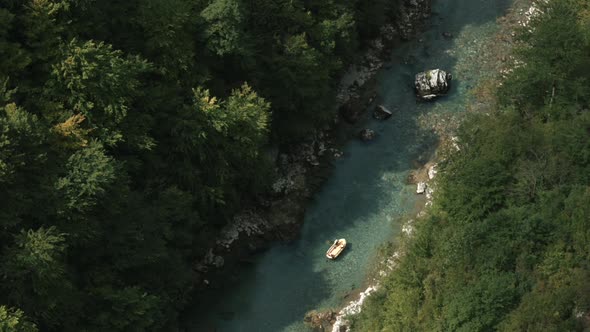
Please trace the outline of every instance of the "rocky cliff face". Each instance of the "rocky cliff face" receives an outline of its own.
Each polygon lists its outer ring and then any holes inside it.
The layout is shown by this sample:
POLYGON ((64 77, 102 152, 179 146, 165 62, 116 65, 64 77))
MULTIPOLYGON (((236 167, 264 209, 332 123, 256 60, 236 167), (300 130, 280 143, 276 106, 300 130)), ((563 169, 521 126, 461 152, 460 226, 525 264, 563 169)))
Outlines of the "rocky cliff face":
MULTIPOLYGON (((260 199, 258 203, 234 217, 234 222, 223 229, 216 240, 215 245, 208 250, 205 256, 195 263, 195 269, 198 273, 197 289, 209 287, 218 283, 214 276, 230 269, 237 263, 244 260, 253 253, 265 247, 274 240, 290 240, 298 235, 308 200, 329 171, 331 159, 338 158, 343 154, 336 147, 331 135, 332 131, 339 123, 339 117, 336 113, 333 124, 310 136, 308 140, 293 147, 286 152, 278 154, 276 170, 278 177, 272 187, 272 193, 260 199)), ((342 78, 335 109, 339 109, 343 118, 350 122, 356 121, 376 99, 369 85, 383 64, 383 60, 397 41, 411 39, 430 17, 431 7, 431 0, 405 0, 399 11, 399 16, 394 23, 387 24, 381 30, 382 36, 370 42, 371 46, 359 64, 352 65, 342 78)))
POLYGON ((371 87, 377 72, 381 69, 391 50, 401 41, 412 39, 416 34, 424 26, 431 14, 431 0, 405 0, 399 10, 399 15, 394 21, 383 26, 379 37, 369 42, 370 46, 360 63, 352 66, 345 72, 342 78, 337 98, 340 113, 345 121, 349 123, 356 123, 368 107, 372 105, 376 99, 376 95, 371 87))
POLYGON ((403 6, 401 6, 401 11, 400 20, 397 24, 397 28, 399 32, 400 37, 404 40, 412 39, 415 35, 424 25, 424 24, 431 15, 431 6, 432 0, 404 0, 403 6))

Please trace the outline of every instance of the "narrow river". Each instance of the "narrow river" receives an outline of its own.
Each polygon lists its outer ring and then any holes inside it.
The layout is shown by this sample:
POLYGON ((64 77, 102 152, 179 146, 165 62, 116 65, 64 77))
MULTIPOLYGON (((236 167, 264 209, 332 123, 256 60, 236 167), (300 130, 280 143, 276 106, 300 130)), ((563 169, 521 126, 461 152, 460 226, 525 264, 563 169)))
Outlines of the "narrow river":
POLYGON ((432 150, 436 143, 436 136, 418 125, 418 116, 433 112, 462 112, 469 100, 469 90, 490 73, 481 70, 480 57, 481 45, 492 37, 497 30, 496 19, 504 14, 512 0, 435 0, 432 19, 426 32, 419 36, 420 40, 406 43, 394 51, 391 62, 379 75, 378 86, 381 102, 388 108, 396 111, 391 119, 383 122, 368 120, 364 125, 376 131, 379 137, 368 145, 353 139, 345 146, 343 158, 335 162, 334 172, 314 198, 306 213, 305 222, 300 239, 290 244, 279 244, 255 258, 255 263, 248 267, 241 268, 235 282, 207 297, 199 307, 192 308, 190 331, 242 331, 247 332, 310 331, 303 323, 304 315, 308 310, 341 306, 350 292, 363 286, 380 246, 394 239, 400 231, 400 219, 416 206, 415 186, 405 184, 406 180, 417 159, 432 150), (452 72, 454 77, 451 95, 432 103, 417 103, 412 87, 414 75, 421 70, 439 68, 452 72), (323 256, 334 238, 346 238, 349 244, 343 256, 335 261, 329 261, 323 256), (442 32, 451 32, 454 38, 443 39, 442 32))

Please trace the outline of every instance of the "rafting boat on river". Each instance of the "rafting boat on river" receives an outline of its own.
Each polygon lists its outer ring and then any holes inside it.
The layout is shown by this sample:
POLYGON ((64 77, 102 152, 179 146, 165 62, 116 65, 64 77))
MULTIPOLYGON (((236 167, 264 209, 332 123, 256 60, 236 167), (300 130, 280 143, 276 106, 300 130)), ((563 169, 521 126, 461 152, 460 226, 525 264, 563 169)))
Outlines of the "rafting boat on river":
POLYGON ((344 239, 337 239, 328 250, 326 254, 326 257, 330 259, 334 259, 338 257, 344 249, 346 246, 346 240, 344 239))

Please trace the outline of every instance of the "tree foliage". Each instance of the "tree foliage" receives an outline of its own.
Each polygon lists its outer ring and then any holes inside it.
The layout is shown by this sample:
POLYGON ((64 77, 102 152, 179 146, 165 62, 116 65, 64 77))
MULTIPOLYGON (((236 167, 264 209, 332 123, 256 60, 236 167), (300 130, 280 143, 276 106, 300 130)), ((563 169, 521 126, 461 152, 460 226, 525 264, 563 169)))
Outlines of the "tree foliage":
POLYGON ((101 1, 79 0, 0 0, 0 244, 0 331, 168 331, 176 329, 178 313, 189 300, 195 283, 194 262, 202 257, 220 229, 232 222, 234 215, 258 195, 269 191, 273 165, 264 150, 293 143, 332 117, 335 80, 358 49, 359 37, 371 37, 388 12, 383 1, 371 5, 371 13, 365 13, 366 2, 283 0, 159 0, 101 1), (378 24, 368 19, 375 13, 380 13, 378 24))
POLYGON ((8 308, 5 306, 0 306, 0 330, 7 332, 37 332, 38 330, 35 325, 36 324, 31 323, 21 310, 12 308, 8 308))

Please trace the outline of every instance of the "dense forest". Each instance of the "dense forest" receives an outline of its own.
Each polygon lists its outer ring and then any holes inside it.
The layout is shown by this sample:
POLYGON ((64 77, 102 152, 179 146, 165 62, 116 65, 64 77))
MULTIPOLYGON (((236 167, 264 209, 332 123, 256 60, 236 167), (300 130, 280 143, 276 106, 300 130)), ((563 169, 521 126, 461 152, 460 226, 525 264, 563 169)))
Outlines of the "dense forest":
POLYGON ((384 21, 395 16, 396 1, 222 0, 151 0, 103 1, 81 0, 0 0, 0 280, 0 331, 171 331, 176 327, 178 314, 190 297, 194 275, 192 264, 203 255, 203 244, 255 195, 266 191, 272 176, 272 162, 265 152, 266 148, 291 144, 332 117, 336 82, 344 66, 352 62, 365 41, 377 35, 384 21))
POLYGON ((447 159, 430 215, 418 222, 413 237, 408 240, 397 269, 383 281, 382 289, 373 296, 355 322, 355 331, 579 331, 590 328, 590 5, 587 0, 553 0, 539 6, 543 14, 533 19, 530 27, 520 32, 516 68, 497 90, 498 109, 490 115, 473 115, 460 130, 460 150, 447 159))

